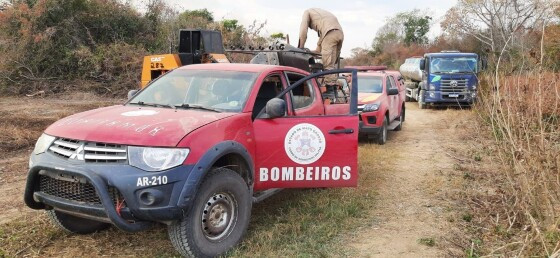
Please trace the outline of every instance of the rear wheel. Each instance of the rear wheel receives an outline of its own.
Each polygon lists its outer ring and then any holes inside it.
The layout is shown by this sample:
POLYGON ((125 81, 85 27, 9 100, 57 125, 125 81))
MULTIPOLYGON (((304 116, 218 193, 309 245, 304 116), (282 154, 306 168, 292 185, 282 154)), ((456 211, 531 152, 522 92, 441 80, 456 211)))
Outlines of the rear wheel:
POLYGON ((180 220, 172 223, 168 228, 168 234, 173 245, 181 255, 193 257, 212 257, 221 255, 240 242, 246 232, 249 222, 252 202, 248 186, 242 178, 232 170, 225 168, 217 168, 212 170, 204 180, 189 212, 180 220))
POLYGON ((53 209, 46 211, 48 216, 52 222, 60 228, 70 233, 85 234, 93 233, 107 228, 111 225, 106 223, 78 217, 58 211, 53 209))
POLYGON ((388 118, 386 117, 385 116, 381 130, 377 138, 377 142, 379 145, 383 145, 386 143, 387 139, 387 134, 388 118))
POLYGON ((401 131, 402 129, 405 116, 405 109, 403 108, 400 115, 399 115, 398 119, 400 123, 399 124, 397 127, 395 127, 394 131, 401 131))

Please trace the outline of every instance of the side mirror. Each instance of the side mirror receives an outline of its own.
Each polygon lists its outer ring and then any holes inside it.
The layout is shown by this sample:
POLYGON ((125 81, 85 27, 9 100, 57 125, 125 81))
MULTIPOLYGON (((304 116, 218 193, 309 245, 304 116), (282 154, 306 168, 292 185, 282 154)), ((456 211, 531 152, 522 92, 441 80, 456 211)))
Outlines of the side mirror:
POLYGON ((127 98, 128 96, 128 100, 132 99, 139 91, 140 90, 130 90, 128 93, 127 98))
POLYGON ((282 99, 278 98, 274 98, 270 100, 266 103, 265 110, 268 118, 273 118, 282 117, 285 115, 286 111, 286 102, 282 99))
POLYGON ((398 95, 399 93, 399 92, 398 88, 390 88, 387 93, 389 95, 398 95))
POLYGON ((420 70, 424 71, 425 69, 425 59, 421 59, 419 65, 420 70))

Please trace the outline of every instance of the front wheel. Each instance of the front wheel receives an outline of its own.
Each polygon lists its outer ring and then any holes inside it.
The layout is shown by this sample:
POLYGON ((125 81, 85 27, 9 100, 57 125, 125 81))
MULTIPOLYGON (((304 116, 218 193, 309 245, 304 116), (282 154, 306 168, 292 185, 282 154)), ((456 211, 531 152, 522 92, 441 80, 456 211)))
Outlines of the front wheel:
POLYGON ((385 117, 383 123, 382 127, 377 139, 377 143, 380 145, 384 145, 386 143, 387 139, 387 135, 388 119, 389 118, 385 117))
POLYGON ((427 107, 426 103, 424 102, 425 90, 420 90, 419 94, 418 99, 419 108, 422 109, 426 109, 427 107))
POLYGON ((46 211, 48 216, 52 222, 54 224, 60 228, 70 233, 85 234, 93 233, 107 228, 111 225, 106 223, 105 223, 87 219, 78 217, 61 212, 52 209, 46 211))
POLYGON ((202 184, 190 210, 181 220, 172 223, 168 228, 169 237, 173 245, 181 255, 192 257, 213 257, 223 254, 241 241, 247 230, 250 218, 252 202, 248 186, 240 176, 232 170, 225 168, 215 168, 207 175, 202 184))

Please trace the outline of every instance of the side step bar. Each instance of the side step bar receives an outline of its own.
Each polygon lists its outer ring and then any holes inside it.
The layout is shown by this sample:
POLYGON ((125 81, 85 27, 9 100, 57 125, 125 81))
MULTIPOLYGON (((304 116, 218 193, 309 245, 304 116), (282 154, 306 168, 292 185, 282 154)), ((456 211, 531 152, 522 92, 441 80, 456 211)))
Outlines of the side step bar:
POLYGON ((253 196, 253 203, 257 203, 262 201, 267 198, 283 190, 283 188, 272 188, 274 189, 269 189, 258 193, 253 196))
POLYGON ((390 123, 387 127, 387 130, 393 130, 402 123, 398 120, 394 120, 394 121, 390 123))

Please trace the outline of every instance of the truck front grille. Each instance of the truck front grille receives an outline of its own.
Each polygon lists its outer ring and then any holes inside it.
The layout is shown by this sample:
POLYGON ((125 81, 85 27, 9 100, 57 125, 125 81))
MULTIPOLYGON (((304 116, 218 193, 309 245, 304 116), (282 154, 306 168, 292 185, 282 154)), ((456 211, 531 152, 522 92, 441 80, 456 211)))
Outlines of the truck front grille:
MULTIPOLYGON (((60 174, 59 176, 66 179, 57 179, 47 175, 39 175, 39 191, 45 194, 61 198, 66 200, 100 206, 102 205, 101 201, 93 185, 83 179, 78 179, 77 177, 68 175, 60 174)), ((116 205, 118 200, 123 201, 124 199, 116 187, 108 186, 108 191, 114 205, 116 205)))
POLYGON ((103 163, 125 163, 127 159, 127 150, 126 146, 116 144, 112 144, 92 142, 87 142, 63 138, 59 138, 49 147, 49 151, 63 158, 71 160, 77 160, 86 162, 103 163))
POLYGON ((441 92, 456 93, 463 93, 468 91, 468 79, 442 79, 441 82, 441 92))

